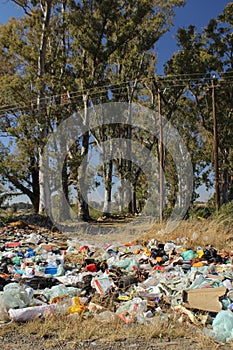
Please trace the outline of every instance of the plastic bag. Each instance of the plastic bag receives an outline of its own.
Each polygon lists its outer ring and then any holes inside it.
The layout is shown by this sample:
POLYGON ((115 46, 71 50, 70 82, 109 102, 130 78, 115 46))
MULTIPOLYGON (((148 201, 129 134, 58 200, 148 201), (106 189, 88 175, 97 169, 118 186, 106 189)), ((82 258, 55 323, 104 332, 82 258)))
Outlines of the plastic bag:
POLYGON ((28 306, 30 302, 32 296, 27 292, 26 288, 28 288, 29 287, 20 286, 19 284, 15 283, 10 283, 4 287, 3 294, 1 300, 1 301, 7 310, 11 308, 22 308, 28 306))
POLYGON ((222 342, 228 342, 232 340, 233 340, 233 314, 231 311, 221 310, 217 315, 214 320, 212 325, 213 329, 214 330, 205 329, 205 334, 212 337, 217 341, 222 342))
POLYGON ((190 249, 190 250, 183 251, 181 255, 182 255, 183 259, 186 261, 192 260, 192 259, 197 257, 198 255, 193 252, 194 251, 190 249))
POLYGON ((139 298, 133 298, 132 300, 128 301, 121 305, 119 307, 116 311, 116 314, 119 315, 129 316, 129 319, 133 320, 135 319, 140 323, 144 323, 144 312, 147 311, 147 301, 139 298))
POLYGON ((120 261, 115 261, 113 264, 113 266, 117 266, 118 267, 123 268, 128 272, 132 272, 139 269, 139 266, 137 261, 135 260, 137 259, 132 258, 128 258, 120 261))
POLYGON ((42 316, 48 315, 51 316, 53 315, 56 305, 54 304, 52 305, 43 305, 31 307, 29 307, 21 309, 9 309, 9 315, 10 319, 16 321, 20 322, 24 322, 28 321, 33 320, 42 316))
POLYGON ((107 311, 102 311, 104 312, 94 314, 94 318, 99 322, 104 323, 112 323, 116 321, 117 319, 117 317, 115 313, 109 310, 105 310, 107 311))
POLYGON ((2 301, 3 301, 3 292, 0 292, 0 321, 7 321, 9 319, 8 314, 8 313, 4 304, 2 301))
POLYGON ((68 296, 73 297, 79 295, 82 291, 81 289, 74 287, 67 287, 64 285, 57 285, 55 286, 54 286, 50 289, 47 288, 43 290, 43 294, 46 298, 48 301, 54 298, 60 297, 63 296, 68 296))
POLYGON ((10 308, 14 309, 15 308, 23 308, 29 305, 33 295, 30 288, 23 286, 21 286, 16 283, 9 283, 9 284, 5 286, 2 293, 1 292, 0 301, 0 319, 1 321, 5 321, 9 319, 8 312, 10 308))
POLYGON ((92 285, 97 291, 100 295, 104 295, 111 287, 115 287, 115 284, 107 277, 100 277, 98 278, 94 278, 91 283, 92 285))

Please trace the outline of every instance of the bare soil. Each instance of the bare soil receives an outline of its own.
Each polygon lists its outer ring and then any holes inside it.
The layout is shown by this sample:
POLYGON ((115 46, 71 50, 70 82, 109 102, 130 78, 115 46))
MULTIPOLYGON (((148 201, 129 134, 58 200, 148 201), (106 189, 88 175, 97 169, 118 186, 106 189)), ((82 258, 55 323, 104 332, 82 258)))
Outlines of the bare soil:
POLYGON ((30 337, 26 337, 17 333, 10 333, 0 340, 0 344, 1 350, 67 350, 120 350, 118 349, 127 350, 201 350, 211 350, 215 349, 224 350, 230 350, 233 348, 229 345, 221 345, 219 344, 206 346, 191 339, 166 339, 162 340, 158 339, 126 339, 109 343, 103 343, 101 340, 77 342, 72 341, 70 342, 54 341, 55 335, 47 334, 40 338, 32 335, 30 337))

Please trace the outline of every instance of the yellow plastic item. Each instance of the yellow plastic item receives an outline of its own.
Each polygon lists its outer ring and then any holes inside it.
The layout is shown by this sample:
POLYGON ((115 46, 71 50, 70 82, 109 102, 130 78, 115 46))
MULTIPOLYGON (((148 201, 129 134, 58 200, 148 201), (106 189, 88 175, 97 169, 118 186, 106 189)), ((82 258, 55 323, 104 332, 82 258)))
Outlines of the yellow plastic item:
POLYGON ((198 257, 199 258, 200 258, 204 255, 204 251, 203 250, 199 250, 197 251, 198 257))
POLYGON ((156 261, 160 261, 158 262, 162 261, 162 257, 156 257, 156 261))
POLYGON ((151 255, 151 251, 146 247, 144 251, 144 253, 148 256, 150 256, 151 255))
POLYGON ((132 298, 129 297, 131 296, 122 295, 118 296, 118 300, 123 301, 128 301, 132 298))
POLYGON ((74 297, 73 299, 74 305, 70 306, 67 312, 67 314, 79 313, 83 313, 81 312, 88 310, 84 305, 80 303, 80 301, 79 297, 74 297))

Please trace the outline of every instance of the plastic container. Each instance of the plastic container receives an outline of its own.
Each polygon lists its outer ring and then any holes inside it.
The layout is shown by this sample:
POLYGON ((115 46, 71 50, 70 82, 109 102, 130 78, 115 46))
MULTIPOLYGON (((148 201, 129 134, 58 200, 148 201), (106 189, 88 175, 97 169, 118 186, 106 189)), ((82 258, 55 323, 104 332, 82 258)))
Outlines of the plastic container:
POLYGON ((56 267, 46 267, 45 270, 45 274, 48 274, 53 275, 57 274, 57 272, 58 268, 56 267))

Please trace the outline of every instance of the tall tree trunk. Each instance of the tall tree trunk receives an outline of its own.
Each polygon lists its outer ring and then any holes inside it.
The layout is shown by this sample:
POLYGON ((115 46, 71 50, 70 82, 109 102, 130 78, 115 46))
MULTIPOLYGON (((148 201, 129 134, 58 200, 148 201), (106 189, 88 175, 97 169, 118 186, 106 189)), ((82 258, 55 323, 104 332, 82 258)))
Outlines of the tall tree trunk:
MULTIPOLYGON (((128 108, 128 120, 127 133, 127 137, 129 141, 127 144, 127 174, 130 182, 132 181, 131 176, 132 178, 132 164, 131 157, 132 149, 131 145, 132 137, 132 105, 133 93, 132 91, 130 98, 128 108)), ((128 212, 129 214, 133 214, 133 208, 132 204, 133 198, 132 186, 128 186, 127 190, 128 206, 128 212)))
MULTIPOLYGON (((84 221, 89 221, 90 219, 89 208, 87 200, 88 194, 88 190, 87 181, 85 181, 87 173, 88 158, 89 146, 89 131, 88 131, 83 134, 82 139, 82 147, 81 151, 82 161, 80 167, 79 165, 78 174, 78 189, 77 187, 78 197, 79 207, 78 218, 84 221)), ((88 106, 89 97, 86 94, 83 98, 84 106, 84 125, 88 128, 89 123, 88 106)))
POLYGON ((32 199, 33 209, 36 214, 37 213, 39 212, 39 203, 40 199, 39 184, 39 172, 37 167, 31 170, 32 179, 32 183, 33 201, 32 199))
POLYGON ((41 7, 42 13, 42 31, 40 41, 40 45, 38 57, 38 77, 40 86, 37 99, 38 119, 39 124, 41 131, 41 137, 39 155, 39 189, 40 195, 39 212, 45 212, 46 205, 50 205, 46 201, 50 199, 50 193, 48 179, 45 172, 48 167, 48 163, 43 157, 43 150, 45 143, 47 137, 49 132, 48 127, 48 122, 46 116, 46 106, 45 93, 46 87, 44 81, 44 76, 46 72, 46 57, 48 36, 48 32, 50 23, 52 6, 52 0, 46 0, 41 7))
POLYGON ((108 217, 110 216, 112 200, 112 183, 113 165, 113 161, 114 160, 110 159, 107 165, 107 168, 106 179, 104 179, 105 183, 105 192, 104 201, 103 212, 103 216, 107 216, 108 217))
POLYGON ((127 187, 125 175, 126 173, 126 160, 122 158, 119 161, 119 176, 120 180, 119 193, 119 212, 123 212, 125 205, 127 202, 127 187))
POLYGON ((33 206, 34 212, 36 213, 38 212, 39 202, 39 195, 36 191, 34 192, 33 192, 23 185, 19 180, 17 176, 9 174, 4 174, 5 176, 9 181, 11 183, 24 194, 28 196, 33 206))
POLYGON ((229 189, 228 196, 228 200, 231 201, 233 200, 233 176, 231 172, 231 175, 229 177, 229 189))
POLYGON ((134 182, 133 186, 132 199, 132 208, 133 214, 137 213, 137 196, 136 185, 134 182))
MULTIPOLYGON (((62 190, 59 196, 59 217, 60 221, 64 221, 70 219, 70 215, 69 206, 67 206, 67 201, 69 204, 69 195, 68 178, 67 159, 67 155, 62 165, 62 171, 61 169, 62 177, 62 190)), ((61 141, 60 147, 65 147, 65 152, 67 150, 66 143, 64 146, 62 142, 61 141)), ((64 151, 62 150, 61 149, 61 154, 64 154, 64 151)))

